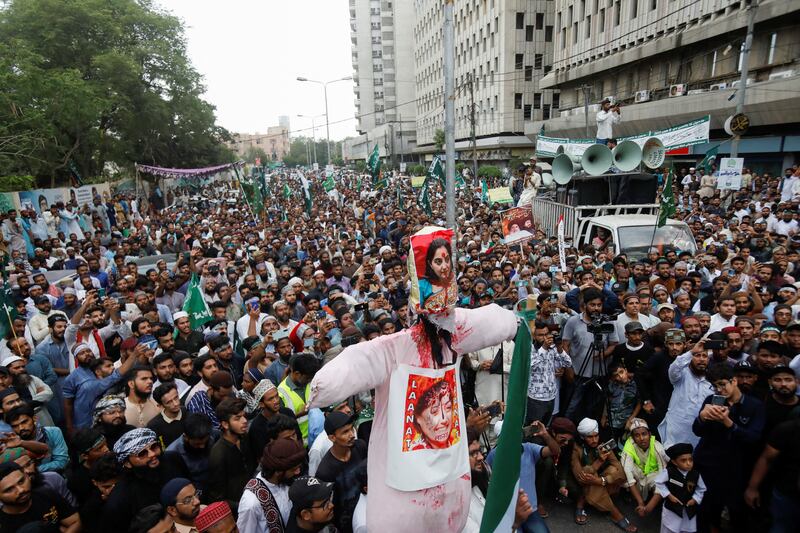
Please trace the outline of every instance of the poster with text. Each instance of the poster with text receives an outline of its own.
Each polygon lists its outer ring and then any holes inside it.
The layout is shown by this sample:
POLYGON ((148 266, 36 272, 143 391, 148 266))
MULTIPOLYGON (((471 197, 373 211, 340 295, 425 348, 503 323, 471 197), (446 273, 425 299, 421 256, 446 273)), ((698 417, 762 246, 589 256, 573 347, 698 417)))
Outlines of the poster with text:
POLYGON ((401 364, 391 375, 388 411, 388 443, 387 484, 395 489, 406 491, 419 490, 445 483, 462 475, 469 471, 466 437, 466 424, 463 407, 460 402, 461 395, 458 369, 460 357, 456 364, 437 369, 420 368, 401 364))
POLYGON ((501 213, 501 221, 504 243, 507 245, 520 244, 534 238, 534 231, 532 210, 532 206, 529 204, 525 206, 516 207, 506 210, 501 213))

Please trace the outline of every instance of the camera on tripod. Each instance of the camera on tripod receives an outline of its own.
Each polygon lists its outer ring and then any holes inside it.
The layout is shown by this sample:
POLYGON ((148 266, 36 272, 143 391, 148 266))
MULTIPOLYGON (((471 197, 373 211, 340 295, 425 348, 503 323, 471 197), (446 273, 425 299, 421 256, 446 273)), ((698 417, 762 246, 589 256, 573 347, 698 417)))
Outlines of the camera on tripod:
POLYGON ((586 325, 588 332, 589 332, 596 336, 613 333, 615 330, 615 326, 613 322, 616 317, 603 314, 593 314, 591 317, 591 323, 586 325))

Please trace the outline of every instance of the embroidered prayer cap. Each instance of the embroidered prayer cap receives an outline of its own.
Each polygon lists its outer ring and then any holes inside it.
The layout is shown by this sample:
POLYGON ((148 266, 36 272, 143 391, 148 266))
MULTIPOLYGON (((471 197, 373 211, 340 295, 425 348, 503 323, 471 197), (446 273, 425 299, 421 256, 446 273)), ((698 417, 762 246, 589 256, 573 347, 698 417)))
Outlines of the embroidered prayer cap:
POLYGON ((268 379, 261 379, 253 389, 253 396, 256 401, 260 401, 264 394, 265 394, 276 387, 272 381, 268 379))
POLYGON ((116 455, 119 463, 123 463, 132 455, 136 454, 157 440, 157 436, 155 432, 148 428, 137 428, 123 434, 115 444, 113 450, 116 455))
POLYGON ((182 311, 178 311, 173 314, 173 319, 176 323, 179 319, 186 317, 187 319, 189 316, 188 312, 182 311))
POLYGON ((202 509, 195 519, 194 524, 199 533, 203 533, 232 514, 229 504, 224 501, 219 501, 211 504, 202 509))
POLYGON ((678 443, 671 446, 665 450, 666 454, 671 460, 675 460, 679 457, 683 455, 691 455, 693 452, 693 445, 689 443, 678 443))
POLYGON ((584 437, 599 433, 599 425, 597 421, 588 417, 581 420, 577 428, 578 432, 581 437, 584 437))
POLYGON ((23 358, 15 355, 11 355, 2 360, 0 363, 3 367, 7 367, 14 363, 18 361, 25 361, 23 358))
POLYGON ((282 438, 274 440, 265 446, 261 459, 261 465, 263 469, 274 471, 284 471, 289 470, 301 464, 306 459, 306 453, 302 444, 294 440, 282 438))
POLYGON ((649 432, 649 427, 646 421, 640 418, 633 418, 631 421, 630 430, 631 434, 635 429, 643 428, 647 429, 649 432))

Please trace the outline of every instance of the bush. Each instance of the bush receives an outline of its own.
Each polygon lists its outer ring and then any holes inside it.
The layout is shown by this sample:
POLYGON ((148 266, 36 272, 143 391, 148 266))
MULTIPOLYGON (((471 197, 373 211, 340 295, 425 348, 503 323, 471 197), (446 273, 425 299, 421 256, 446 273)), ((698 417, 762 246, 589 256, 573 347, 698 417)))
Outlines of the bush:
POLYGON ((411 176, 422 176, 426 174, 426 166, 419 164, 415 165, 409 165, 407 168, 407 173, 411 176))
POLYGON ((499 178, 503 175, 500 169, 494 166, 485 165, 478 168, 478 177, 495 178, 499 178))

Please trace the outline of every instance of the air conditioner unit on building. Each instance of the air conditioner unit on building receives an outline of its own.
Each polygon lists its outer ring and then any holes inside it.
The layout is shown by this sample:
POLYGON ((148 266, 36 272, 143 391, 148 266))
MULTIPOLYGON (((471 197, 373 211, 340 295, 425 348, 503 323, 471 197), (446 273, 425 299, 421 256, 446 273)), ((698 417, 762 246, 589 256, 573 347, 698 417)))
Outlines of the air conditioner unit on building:
POLYGON ((670 86, 669 97, 673 97, 682 96, 686 94, 687 90, 687 84, 675 84, 670 86))
POLYGON ((634 103, 639 103, 646 102, 650 100, 650 91, 648 90, 641 90, 636 92, 634 101, 636 102, 634 103))
MULTIPOLYGON (((736 80, 731 83, 730 87, 735 88, 739 86, 740 82, 740 80, 736 80)), ((746 81, 746 85, 748 86, 754 83, 756 81, 752 78, 748 78, 746 81)))
POLYGON ((705 89, 696 89, 692 90, 687 91, 687 95, 694 95, 701 94, 708 91, 705 89))
POLYGON ((710 91, 714 91, 727 89, 729 84, 725 83, 717 83, 715 84, 711 84, 709 88, 710 91))
POLYGON ((785 71, 774 72, 769 74, 769 80, 780 79, 784 79, 792 77, 796 75, 795 70, 783 70, 785 71))

